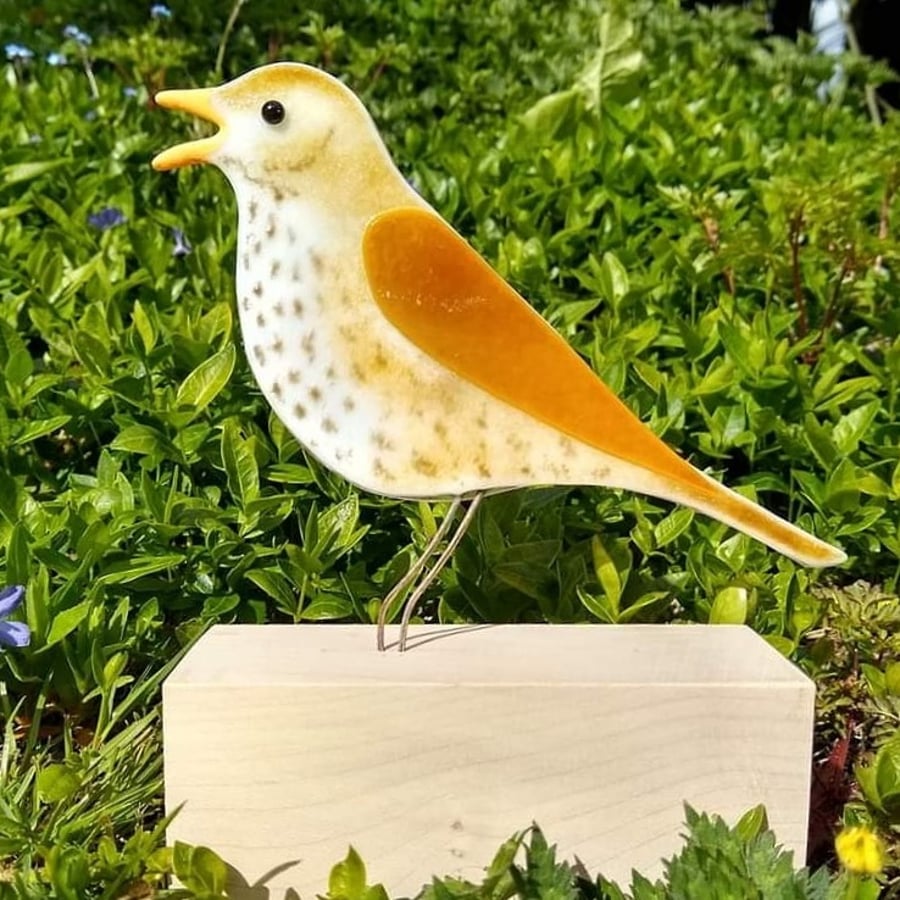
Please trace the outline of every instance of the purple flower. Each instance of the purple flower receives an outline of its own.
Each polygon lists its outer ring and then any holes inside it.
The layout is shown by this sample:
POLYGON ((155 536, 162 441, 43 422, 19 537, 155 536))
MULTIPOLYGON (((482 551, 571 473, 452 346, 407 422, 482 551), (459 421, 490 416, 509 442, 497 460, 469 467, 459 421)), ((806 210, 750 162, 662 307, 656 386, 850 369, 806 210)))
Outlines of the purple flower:
POLYGON ((52 66, 57 67, 66 65, 67 60, 64 54, 55 51, 48 54, 46 58, 47 63, 52 66))
POLYGON ((160 19, 162 18, 167 19, 171 18, 172 14, 170 9, 165 4, 157 3, 151 7, 150 12, 151 18, 160 19))
POLYGON ((172 235, 175 242, 175 246, 172 252, 172 256, 181 257, 186 256, 192 252, 192 248, 183 231, 178 228, 172 228, 172 235))
POLYGON ((27 625, 21 622, 6 621, 9 615, 20 606, 24 598, 25 588, 19 584, 0 589, 0 646, 17 647, 26 647, 30 642, 30 631, 27 625))
POLYGON ((99 230, 104 231, 125 223, 128 220, 120 209, 113 207, 107 207, 88 216, 88 223, 99 230))
POLYGON ((90 36, 72 23, 64 27, 63 34, 65 38, 73 40, 83 46, 87 46, 91 44, 92 40, 90 36))
POLYGON ((34 55, 32 50, 25 46, 15 43, 7 43, 4 48, 7 60, 14 62, 24 62, 32 59, 34 55))

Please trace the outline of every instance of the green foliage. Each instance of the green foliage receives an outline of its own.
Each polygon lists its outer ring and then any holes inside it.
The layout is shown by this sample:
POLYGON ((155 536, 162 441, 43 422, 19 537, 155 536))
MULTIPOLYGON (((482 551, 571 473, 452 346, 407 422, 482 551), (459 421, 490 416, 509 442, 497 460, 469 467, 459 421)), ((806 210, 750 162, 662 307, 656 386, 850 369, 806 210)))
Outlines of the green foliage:
MULTIPOLYGON (((900 466, 897 398, 900 369, 899 120, 875 128, 866 118, 864 93, 884 72, 850 55, 843 60, 846 85, 825 104, 816 96, 833 63, 785 43, 757 39, 761 17, 745 10, 684 15, 674 0, 607 4, 488 0, 473 9, 439 0, 236 3, 232 8, 202 0, 150 21, 142 4, 45 0, 38 6, 0 0, 0 38, 34 48, 35 60, 3 66, 0 148, 0 583, 25 583, 31 646, 0 655, 0 712, 7 728, 2 755, 0 867, 14 866, 22 896, 117 896, 130 881, 152 884, 175 867, 187 889, 214 896, 222 887, 215 857, 191 848, 160 855, 155 709, 166 665, 212 622, 374 621, 379 599, 405 572, 444 509, 360 494, 309 457, 268 410, 248 371, 233 314, 235 217, 231 191, 215 171, 152 174, 147 161, 184 127, 154 110, 149 95, 159 87, 209 83, 278 57, 310 62, 339 74, 365 99, 405 175, 542 313, 649 426, 698 465, 850 553, 841 572, 809 572, 699 514, 615 490, 550 488, 490 497, 424 610, 441 621, 746 622, 819 680, 825 743, 858 726, 864 742, 856 813, 894 829, 888 741, 896 726, 899 670, 900 466), (107 206, 122 211, 118 223, 101 230, 89 218, 107 206), (60 35, 71 21, 94 36, 89 47, 60 35), (185 232, 194 251, 175 255, 175 228, 185 232), (137 741, 134 756, 123 760, 122 734, 137 741), (49 51, 65 51, 64 67, 44 61, 49 51)), ((570 890, 547 847, 532 833, 533 860, 511 874, 508 844, 482 888, 493 896, 570 890)), ((688 884, 699 866, 745 865, 711 819, 692 824, 724 849, 692 852, 688 884)), ((370 890, 348 856, 345 890, 370 890)), ((469 887, 436 881, 432 892, 463 896, 469 887)))
MULTIPOLYGON (((653 881, 634 871, 629 890, 600 875, 593 879, 581 863, 571 864, 557 859, 556 851, 536 825, 527 832, 514 836, 500 848, 480 885, 455 879, 435 879, 416 896, 418 900, 558 900, 719 900, 835 900, 874 897, 869 888, 878 884, 872 879, 857 880, 853 894, 846 874, 833 879, 825 869, 812 873, 805 869, 796 869, 792 855, 777 845, 774 834, 768 829, 764 808, 750 809, 734 827, 729 827, 722 819, 699 814, 686 806, 686 833, 684 847, 664 864, 663 876, 653 881)), ((326 900, 361 900, 375 896, 388 898, 381 886, 366 887, 365 866, 352 848, 346 860, 334 867, 326 900)))

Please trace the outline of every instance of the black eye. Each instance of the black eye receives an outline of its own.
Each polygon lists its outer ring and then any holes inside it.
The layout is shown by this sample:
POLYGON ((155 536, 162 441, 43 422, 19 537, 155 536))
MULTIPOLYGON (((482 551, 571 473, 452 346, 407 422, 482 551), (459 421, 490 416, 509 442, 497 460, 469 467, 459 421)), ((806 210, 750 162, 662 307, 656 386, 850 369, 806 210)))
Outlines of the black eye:
POLYGON ((268 100, 263 105, 261 111, 262 118, 269 124, 276 125, 282 122, 285 116, 285 109, 281 102, 274 100, 268 100))

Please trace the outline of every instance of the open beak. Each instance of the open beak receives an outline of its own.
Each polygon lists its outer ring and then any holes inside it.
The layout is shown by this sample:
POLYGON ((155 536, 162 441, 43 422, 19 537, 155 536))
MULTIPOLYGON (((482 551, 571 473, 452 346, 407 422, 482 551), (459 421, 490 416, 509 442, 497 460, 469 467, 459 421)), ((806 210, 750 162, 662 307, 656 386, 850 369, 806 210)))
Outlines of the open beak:
MULTIPOLYGON (((203 88, 187 90, 166 90, 155 95, 155 102, 161 107, 191 113, 222 128, 225 120, 215 108, 214 99, 216 88, 203 88)), ((220 147, 224 140, 224 131, 219 131, 210 137, 177 145, 155 156, 151 164, 157 171, 165 171, 193 164, 207 162, 211 154, 220 147)))

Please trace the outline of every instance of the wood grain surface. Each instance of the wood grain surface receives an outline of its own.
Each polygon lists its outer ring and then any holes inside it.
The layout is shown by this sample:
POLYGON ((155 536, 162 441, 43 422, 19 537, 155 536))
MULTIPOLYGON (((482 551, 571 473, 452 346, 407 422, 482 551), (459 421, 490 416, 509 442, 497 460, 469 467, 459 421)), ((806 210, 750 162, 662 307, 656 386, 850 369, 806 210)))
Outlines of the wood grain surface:
POLYGON ((748 628, 723 626, 422 626, 414 629, 407 654, 375 652, 373 628, 366 626, 266 626, 216 626, 194 647, 164 685, 166 810, 184 805, 169 829, 169 838, 212 847, 234 868, 233 896, 241 900, 290 900, 326 892, 329 868, 353 845, 368 864, 370 882, 382 882, 394 896, 412 895, 434 874, 452 874, 477 881, 503 839, 537 821, 562 854, 616 879, 627 879, 632 868, 658 875, 662 859, 679 848, 685 802, 733 821, 749 807, 765 802, 776 836, 802 860, 805 852, 814 695, 814 684, 748 628))

